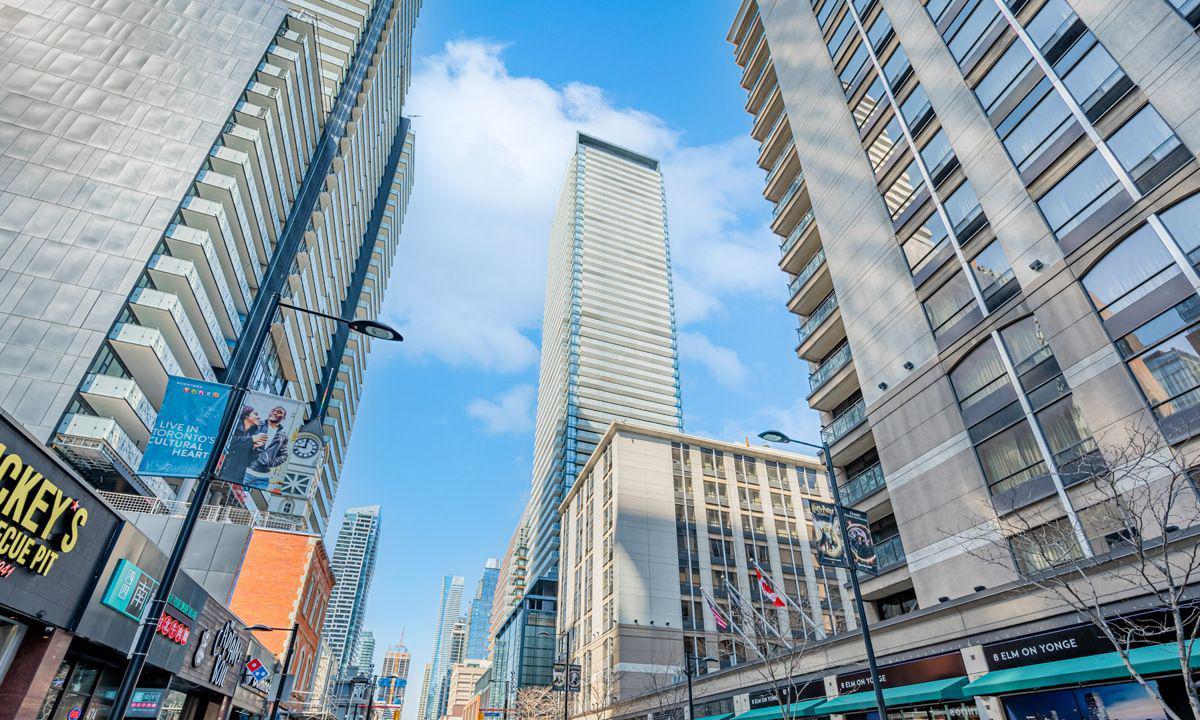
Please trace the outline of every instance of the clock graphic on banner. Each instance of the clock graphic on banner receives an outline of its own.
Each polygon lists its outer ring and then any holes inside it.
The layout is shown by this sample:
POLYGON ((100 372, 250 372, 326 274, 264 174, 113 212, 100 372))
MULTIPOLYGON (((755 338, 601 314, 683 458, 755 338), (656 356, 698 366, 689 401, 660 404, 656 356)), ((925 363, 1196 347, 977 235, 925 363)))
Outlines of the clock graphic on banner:
POLYGON ((324 455, 325 448, 322 423, 315 419, 305 424, 298 432, 291 445, 288 464, 280 487, 277 494, 281 496, 306 499, 310 498, 315 487, 315 479, 324 455))

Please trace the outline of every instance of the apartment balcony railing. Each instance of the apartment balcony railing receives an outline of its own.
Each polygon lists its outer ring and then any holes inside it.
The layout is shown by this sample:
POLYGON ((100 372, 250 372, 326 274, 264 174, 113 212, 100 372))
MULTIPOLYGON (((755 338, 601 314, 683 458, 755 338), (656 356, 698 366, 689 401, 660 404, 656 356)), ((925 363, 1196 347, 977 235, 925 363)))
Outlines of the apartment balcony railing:
POLYGON ((906 562, 905 552, 899 534, 875 543, 875 548, 877 564, 877 572, 881 573, 894 568, 906 562))
POLYGON ((801 219, 797 225, 780 244, 781 256, 785 257, 795 245, 808 228, 815 220, 815 215, 814 211, 810 209, 801 219))
POLYGON ((789 152, 795 145, 794 139, 789 141, 787 145, 777 158, 775 163, 766 176, 764 187, 769 187, 786 163, 785 161, 789 152))
POLYGON ((795 278, 789 284, 789 297, 794 297, 799 290, 810 280, 817 271, 825 262, 825 253, 822 247, 814 255, 795 278))
POLYGON ((815 392, 821 387, 835 374, 843 368, 851 361, 852 357, 849 344, 845 342, 834 354, 825 359, 820 366, 809 375, 810 394, 815 392))
POLYGON ((115 473, 141 492, 163 498, 174 498, 174 492, 168 484, 159 477, 137 475, 136 471, 141 462, 142 452, 115 419, 79 414, 69 414, 64 417, 52 440, 53 447, 71 462, 74 467, 86 476, 115 473))
POLYGON ((837 299, 835 294, 831 293, 808 317, 797 330, 799 343, 803 344, 814 331, 826 320, 830 317, 838 305, 837 299))
POLYGON ((751 98, 756 96, 764 79, 767 75, 769 70, 772 66, 772 62, 766 62, 759 72, 753 84, 749 94, 751 98))
POLYGON ((831 445, 846 435, 866 419, 864 398, 859 400, 841 413, 827 426, 821 430, 823 440, 831 445))
POLYGON ((775 133, 787 115, 786 109, 781 109, 778 115, 760 144, 760 154, 768 144, 770 144, 775 133))
MULTIPOLYGON (((283 530, 303 530, 306 526, 304 519, 298 516, 275 513, 262 512, 242 506, 203 505, 200 512, 200 520, 211 522, 283 530)), ((183 517, 191 504, 187 502, 105 491, 98 491, 101 496, 119 512, 174 517, 183 517)))
POLYGON ((753 48, 747 58, 746 66, 742 80, 742 85, 745 86, 748 79, 750 69, 753 65, 753 61, 766 40, 765 32, 760 33, 758 41, 754 43, 753 48))
POLYGON ((839 488, 842 501, 847 505, 852 505, 856 503, 886 485, 884 476, 880 464, 876 463, 869 468, 851 477, 839 488))
POLYGON ((804 176, 802 172, 797 176, 781 199, 774 207, 772 213, 772 219, 777 218, 790 201, 796 194, 803 183, 804 176))

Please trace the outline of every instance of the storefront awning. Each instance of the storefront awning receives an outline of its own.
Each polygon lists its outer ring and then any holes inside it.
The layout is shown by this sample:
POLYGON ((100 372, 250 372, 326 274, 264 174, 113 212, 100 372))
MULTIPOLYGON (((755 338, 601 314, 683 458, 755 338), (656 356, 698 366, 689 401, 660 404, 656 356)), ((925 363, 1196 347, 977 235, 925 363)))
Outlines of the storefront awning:
MULTIPOLYGON (((883 689, 884 701, 889 707, 965 699, 970 694, 963 692, 968 680, 966 676, 883 689)), ((815 714, 826 715, 835 713, 840 714, 874 708, 876 704, 875 695, 872 691, 844 695, 829 699, 818 707, 815 714)))
POLYGON ((719 714, 711 715, 702 717, 697 720, 727 720, 732 717, 733 717, 733 713, 721 713, 719 714))
MULTIPOLYGON (((966 691, 973 695, 994 695, 1057 686, 1081 684, 1129 677, 1129 673, 1119 654, 1113 652, 1062 660, 990 672, 966 686, 966 691)), ((1129 653, 1130 664, 1140 673, 1146 675, 1180 672, 1180 665, 1177 645, 1163 644, 1132 649, 1129 653)), ((1191 651, 1190 664, 1193 668, 1200 667, 1200 645, 1195 645, 1191 651)))
POLYGON ((736 716, 733 720, 783 720, 786 715, 787 720, 795 720, 801 718, 815 717, 824 713, 812 712, 815 708, 825 702, 824 697, 814 699, 802 700, 787 706, 773 706, 752 710, 736 716))

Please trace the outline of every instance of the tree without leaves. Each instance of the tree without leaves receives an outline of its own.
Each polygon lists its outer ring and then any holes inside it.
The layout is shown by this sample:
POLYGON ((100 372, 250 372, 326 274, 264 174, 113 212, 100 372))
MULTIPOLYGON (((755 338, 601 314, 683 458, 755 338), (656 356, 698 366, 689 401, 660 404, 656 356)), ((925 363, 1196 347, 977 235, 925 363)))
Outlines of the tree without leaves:
POLYGON ((561 694, 554 691, 550 685, 544 686, 529 686, 517 688, 515 702, 512 708, 512 720, 560 720, 563 714, 563 704, 561 694))
POLYGON ((1200 632, 1200 606, 1197 602, 1200 578, 1200 503, 1184 452, 1166 443, 1158 429, 1135 424, 1126 427, 1118 443, 1106 443, 1071 469, 1071 496, 1080 524, 1076 527, 1053 498, 998 518, 982 519, 976 545, 965 544, 966 553, 1003 570, 1052 601, 1058 601, 1091 624, 1119 656, 1130 676, 1142 686, 1172 720, 1184 720, 1131 663, 1130 651, 1141 646, 1164 643, 1174 645, 1193 717, 1200 718, 1200 695, 1189 657, 1200 632), (1107 608, 1116 600, 1145 595, 1156 607, 1157 612, 1121 617, 1107 608), (1090 557, 1078 537, 1082 533, 1091 552, 1090 557))

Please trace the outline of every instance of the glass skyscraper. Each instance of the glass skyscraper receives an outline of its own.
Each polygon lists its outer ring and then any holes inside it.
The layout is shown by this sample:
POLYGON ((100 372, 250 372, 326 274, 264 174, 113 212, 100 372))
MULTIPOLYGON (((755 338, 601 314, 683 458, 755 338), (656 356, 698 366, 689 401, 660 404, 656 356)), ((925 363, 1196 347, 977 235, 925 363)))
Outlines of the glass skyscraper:
POLYGON ((486 659, 488 655, 490 621, 500 570, 500 564, 498 559, 491 558, 486 562, 478 584, 476 594, 470 605, 469 613, 467 645, 465 655, 466 659, 486 659))
POLYGON ((530 512, 530 578, 557 576, 559 533, 556 509, 610 423, 618 418, 676 431, 682 427, 670 260, 663 183, 658 161, 580 132, 559 197, 550 237, 540 368, 530 512))
MULTIPOLYGON (((381 516, 379 505, 346 509, 336 543, 331 564, 336 581, 326 611, 323 636, 338 661, 339 675, 352 671, 358 661, 359 642, 365 615, 366 604, 373 577, 378 548, 381 516)), ((370 640, 372 656, 374 640, 370 640)))
POLYGON ((454 649, 454 632, 456 624, 461 621, 461 608, 464 580, 461 576, 446 575, 443 579, 440 593, 438 618, 434 636, 433 655, 424 680, 420 710, 420 720, 437 720, 444 709, 445 685, 448 678, 450 667, 456 660, 454 649))
POLYGON ((328 455, 317 479, 287 495, 241 497, 248 509, 291 516, 296 527, 322 533, 327 523, 358 403, 370 340, 324 320, 288 312, 266 317, 270 298, 277 291, 291 304, 341 316, 373 318, 378 314, 411 185, 412 137, 401 110, 410 78, 411 42, 420 0, 372 0, 351 3, 241 2, 145 3, 98 9, 69 0, 8 4, 0 32, 13 39, 0 52, 10 77, 0 131, 0 241, 6 257, 0 272, 0 406, 69 460, 84 477, 103 490, 186 502, 192 485, 136 473, 171 375, 220 382, 253 362, 253 387, 305 402, 305 415, 324 421, 328 455), (269 327, 271 339, 259 357, 249 357, 251 338, 269 327))

